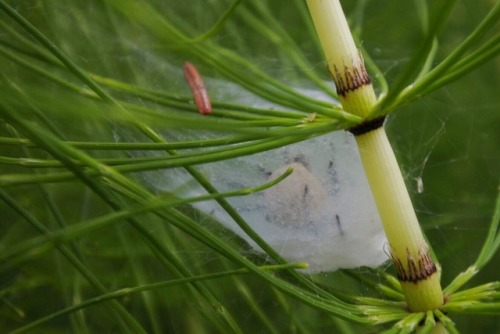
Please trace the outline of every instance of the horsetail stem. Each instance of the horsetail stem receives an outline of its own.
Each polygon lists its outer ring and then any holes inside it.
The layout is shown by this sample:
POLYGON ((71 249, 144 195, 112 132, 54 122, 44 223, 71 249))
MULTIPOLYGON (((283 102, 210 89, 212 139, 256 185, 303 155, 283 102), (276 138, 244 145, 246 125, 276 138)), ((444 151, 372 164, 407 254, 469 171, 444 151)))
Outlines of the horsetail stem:
MULTIPOLYGON (((350 130, 356 136, 356 140, 363 164, 381 219, 389 244, 391 258, 396 268, 408 306, 411 311, 423 311, 436 309, 443 304, 443 294, 440 284, 440 273, 429 252, 429 248, 421 230, 398 164, 383 127, 383 119, 367 119, 360 125, 350 130)), ((377 99, 370 79, 366 71, 362 55, 356 46, 340 4, 339 0, 306 0, 327 61, 329 70, 335 83, 342 106, 348 112, 366 118, 374 107, 377 99)))

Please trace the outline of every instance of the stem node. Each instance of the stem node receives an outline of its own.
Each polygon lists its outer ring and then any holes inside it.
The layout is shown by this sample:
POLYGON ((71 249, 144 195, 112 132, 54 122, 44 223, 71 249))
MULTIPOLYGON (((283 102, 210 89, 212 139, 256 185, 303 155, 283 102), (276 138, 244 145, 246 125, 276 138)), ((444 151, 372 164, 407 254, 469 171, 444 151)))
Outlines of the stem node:
POLYGON ((368 179, 391 250, 390 256, 394 262, 409 309, 414 312, 433 310, 443 305, 443 294, 440 283, 440 274, 429 252, 429 248, 421 230, 398 164, 383 127, 383 119, 366 120, 377 101, 373 87, 366 71, 363 59, 355 44, 339 1, 335 0, 306 0, 328 63, 328 67, 336 84, 338 94, 344 110, 365 119, 364 123, 349 130, 355 135, 362 162, 368 179))

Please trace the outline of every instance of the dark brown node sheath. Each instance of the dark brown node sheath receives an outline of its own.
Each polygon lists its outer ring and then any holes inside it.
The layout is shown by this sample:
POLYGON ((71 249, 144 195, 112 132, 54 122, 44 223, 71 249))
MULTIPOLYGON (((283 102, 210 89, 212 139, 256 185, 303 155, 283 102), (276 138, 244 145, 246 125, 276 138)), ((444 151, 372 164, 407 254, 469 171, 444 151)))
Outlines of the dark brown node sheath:
POLYGON ((432 275, 437 271, 437 267, 432 259, 428 250, 422 250, 418 252, 418 259, 415 260, 407 248, 407 267, 404 266, 401 259, 391 256, 394 264, 396 265, 398 279, 402 282, 418 283, 418 282, 426 279, 432 275))
POLYGON ((385 118, 385 116, 381 116, 383 117, 376 118, 372 120, 366 121, 358 125, 347 130, 355 136, 359 136, 379 128, 383 126, 385 118))
POLYGON ((348 92, 351 92, 363 86, 371 84, 371 81, 366 70, 363 59, 361 53, 359 53, 360 61, 358 62, 358 66, 349 67, 345 65, 342 73, 335 64, 332 71, 330 71, 336 86, 336 91, 339 96, 345 97, 348 92))

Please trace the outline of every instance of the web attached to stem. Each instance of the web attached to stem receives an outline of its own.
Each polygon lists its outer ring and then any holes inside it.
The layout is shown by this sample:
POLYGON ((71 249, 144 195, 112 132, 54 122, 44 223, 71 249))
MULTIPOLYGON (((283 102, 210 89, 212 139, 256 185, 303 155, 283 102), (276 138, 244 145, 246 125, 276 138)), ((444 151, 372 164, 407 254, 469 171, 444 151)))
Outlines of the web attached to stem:
MULTIPOLYGON (((285 167, 293 167, 296 171, 281 184, 265 192, 229 199, 240 215, 280 254, 291 261, 310 262, 308 277, 324 285, 351 289, 353 280, 344 279, 344 271, 331 272, 337 269, 364 266, 378 267, 387 260, 384 250, 385 240, 350 134, 338 131, 319 136, 285 147, 244 157, 194 166, 221 191, 234 190, 258 185, 283 172, 285 167)), ((442 265, 444 284, 472 263, 484 241, 499 183, 499 102, 496 96, 498 77, 490 73, 499 67, 494 63, 434 94, 415 101, 389 117, 386 128, 404 175, 422 226, 442 265)), ((54 41, 83 68, 102 77, 168 94, 171 100, 181 101, 184 109, 173 106, 163 107, 167 119, 171 112, 197 114, 194 104, 185 104, 193 98, 182 73, 182 62, 189 60, 198 66, 215 106, 214 114, 221 110, 238 115, 247 107, 278 112, 296 112, 291 106, 276 105, 237 84, 235 80, 191 52, 189 43, 165 43, 140 24, 132 24, 120 14, 96 2, 92 7, 75 10, 67 5, 48 6, 46 15, 52 19, 39 25, 47 34, 51 31, 73 31, 71 37, 57 35, 54 41), (93 21, 94 13, 104 13, 100 20, 93 21)), ((259 17, 259 8, 244 7, 225 23, 224 29, 209 41, 236 52, 260 70, 302 95, 331 106, 338 105, 331 93, 334 89, 328 77, 325 63, 304 21, 304 16, 290 6, 274 2, 268 6, 275 19, 266 23, 267 31, 250 18, 259 17), (293 44, 279 34, 279 26, 285 26, 293 44), (316 82, 311 79, 310 73, 315 74, 316 82)), ((375 9, 372 17, 367 17, 362 44, 390 81, 394 71, 407 61, 413 35, 408 29, 397 29, 391 17, 375 9)), ((213 200, 180 208, 186 214, 257 263, 269 260, 256 245, 213 200)), ((195 241, 157 218, 147 218, 144 224, 152 233, 157 233, 191 272, 224 268, 228 263, 220 261, 223 256, 199 241, 195 241)), ((98 257, 105 263, 119 257, 129 276, 161 278, 166 272, 155 256, 142 249, 133 234, 134 260, 152 267, 142 272, 129 263, 114 243, 113 230, 94 241, 90 235, 82 237, 87 257, 98 257)), ((214 23, 227 4, 202 1, 193 6, 156 4, 181 29, 194 38, 214 23)), ((156 192, 177 197, 200 195, 205 191, 181 168, 164 168, 135 174, 135 179, 156 192)), ((210 139, 234 133, 199 129, 156 126, 156 130, 169 142, 190 139, 210 139)), ((113 134, 99 128, 87 129, 87 138, 95 140, 94 135, 112 136, 119 142, 150 142, 117 121, 113 134)), ((105 86, 122 102, 144 107, 157 106, 147 99, 116 87, 105 86)), ((143 150, 126 152, 129 157, 165 156, 167 154, 143 150)), ((1 69, 15 82, 24 80, 24 73, 10 68, 1 69)), ((304 124, 314 124, 316 115, 302 110, 304 124)), ((489 279, 498 275, 490 265, 480 274, 489 279)), ((95 215, 99 210, 85 207, 86 197, 80 199, 86 215, 95 215)), ((365 280, 355 280, 359 285, 353 290, 367 292, 365 280)), ((48 109, 56 119, 60 115, 54 102, 48 109)), ((182 153, 209 151, 217 148, 178 150, 182 153)), ((43 86, 46 94, 56 91, 54 84, 43 86)), ((118 279, 115 273, 106 273, 114 285, 118 279)), ((369 277, 370 269, 362 268, 358 271, 369 277)), ((65 75, 68 82, 77 82, 73 75, 65 75)), ((47 66, 60 75, 64 70, 47 66)), ((65 130, 64 118, 57 126, 65 130)), ((208 119, 199 114, 199 124, 208 119)), ((381 271, 391 270, 386 264, 381 271)))

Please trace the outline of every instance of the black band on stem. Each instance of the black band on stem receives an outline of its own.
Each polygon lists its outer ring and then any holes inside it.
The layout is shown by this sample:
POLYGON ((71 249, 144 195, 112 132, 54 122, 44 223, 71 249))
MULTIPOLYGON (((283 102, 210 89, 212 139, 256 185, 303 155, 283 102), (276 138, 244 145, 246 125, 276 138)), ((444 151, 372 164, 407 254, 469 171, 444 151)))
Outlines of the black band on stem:
POLYGON ((381 127, 382 127, 385 119, 385 116, 380 117, 375 119, 364 122, 354 127, 347 130, 355 136, 359 136, 381 127))

